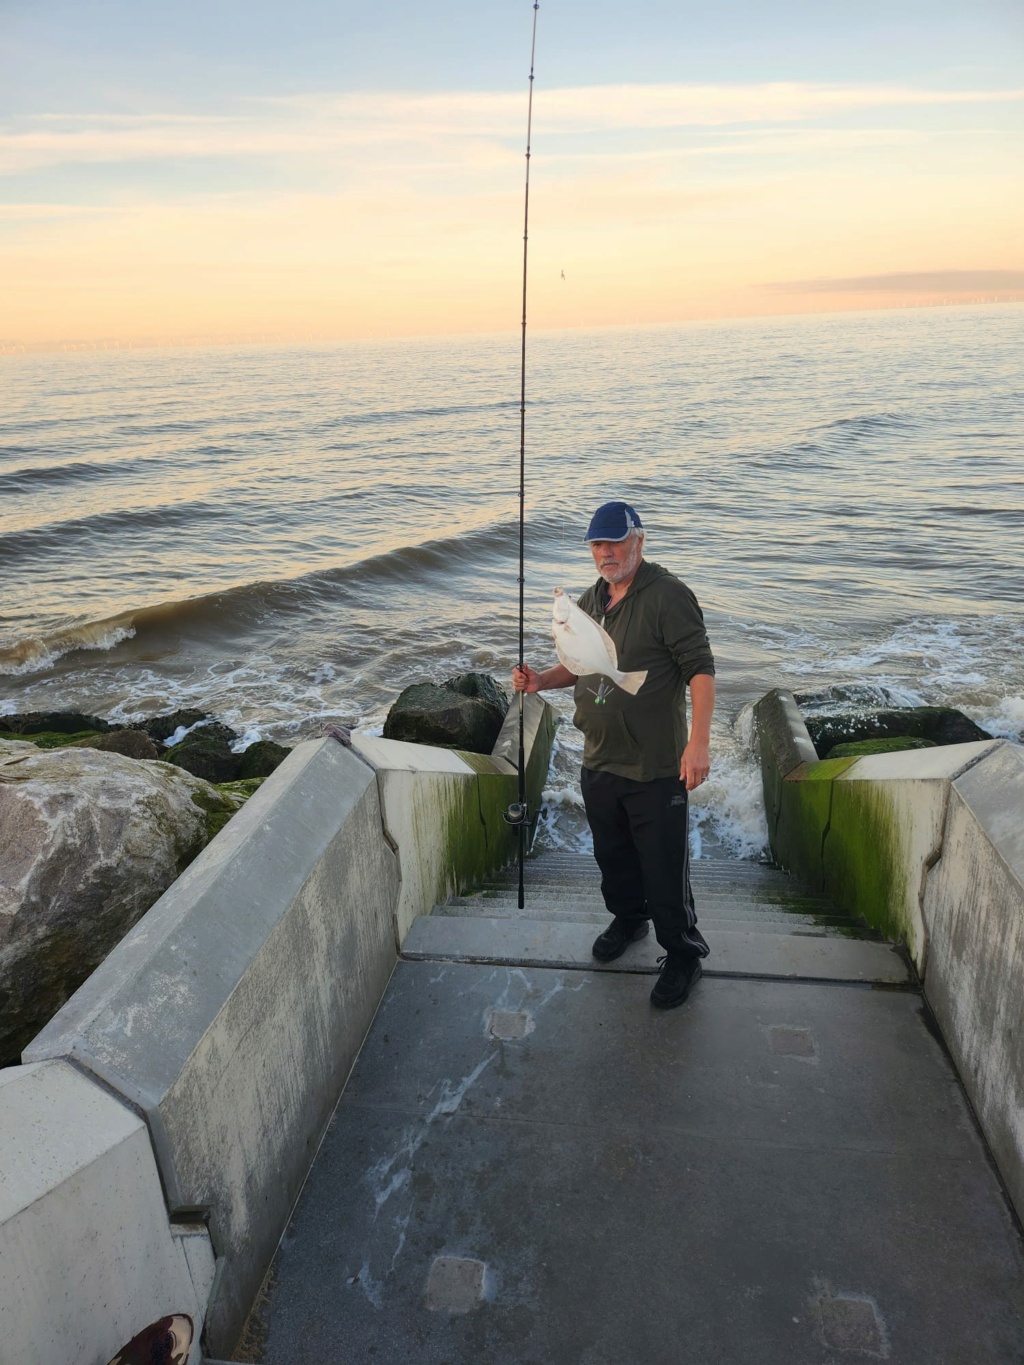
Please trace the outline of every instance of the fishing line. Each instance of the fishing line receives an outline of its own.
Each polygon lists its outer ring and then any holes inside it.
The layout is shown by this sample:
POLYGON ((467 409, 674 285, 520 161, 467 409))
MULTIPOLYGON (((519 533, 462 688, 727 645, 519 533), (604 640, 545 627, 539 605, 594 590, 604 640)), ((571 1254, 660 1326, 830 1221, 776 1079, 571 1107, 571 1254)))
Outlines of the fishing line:
MULTIPOLYGON (((532 113, 538 0, 534 0, 529 81, 524 208, 522 299, 519 495, 519 600, 518 667, 524 669, 525 575, 525 472, 527 281, 529 204, 529 176, 531 155, 532 113)), ((523 910, 525 903, 524 868, 527 839, 530 827, 526 788, 524 714, 524 692, 520 691, 518 723, 518 800, 505 814, 506 821, 517 828, 518 842, 518 908, 523 910)))

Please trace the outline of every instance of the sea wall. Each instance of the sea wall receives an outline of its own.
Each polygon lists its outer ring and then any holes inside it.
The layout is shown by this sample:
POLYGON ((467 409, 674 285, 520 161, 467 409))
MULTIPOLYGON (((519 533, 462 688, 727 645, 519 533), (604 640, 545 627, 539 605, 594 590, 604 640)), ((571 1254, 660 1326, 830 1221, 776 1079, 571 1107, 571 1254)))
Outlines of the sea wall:
POLYGON ((819 761, 792 695, 774 690, 754 708, 773 858, 831 896, 839 905, 907 947, 1018 1213, 1024 1216, 1024 1047, 1020 1025, 1020 1001, 1024 994, 1024 749, 1005 741, 987 741, 866 757, 819 761))
MULTIPOLYGON (((364 754, 327 739, 299 745, 240 812, 146 914, 25 1051, 24 1062, 42 1065, 103 1100, 71 1123, 82 1153, 61 1157, 65 1139, 42 1123, 11 1122, 4 1134, 5 1171, 13 1189, 30 1189, 33 1169, 74 1165, 76 1183, 56 1178, 33 1196, 33 1217, 46 1234, 26 1243, 16 1199, 0 1206, 0 1248, 18 1247, 24 1281, 62 1286, 86 1318, 50 1327, 36 1297, 25 1296, 8 1276, 0 1284, 0 1315, 29 1343, 18 1357, 47 1365, 78 1358, 84 1320, 97 1341, 90 1359, 105 1361, 136 1332, 169 1311, 186 1312, 205 1328, 204 1346, 209 1355, 230 1357, 397 957, 397 946, 414 915, 508 859, 516 840, 500 813, 516 795, 517 777, 507 759, 358 739, 364 754), (123 1211, 148 1209, 141 1232, 123 1218, 105 1227, 103 1271, 91 1272, 77 1229, 103 1217, 112 1200, 123 1211), (121 1312, 109 1315, 95 1282, 118 1277, 125 1256, 153 1264, 154 1275, 123 1277, 121 1312), (112 1105, 130 1130, 131 1158, 95 1160, 123 1139, 105 1136, 112 1105)), ((553 736, 553 713, 538 697, 527 705, 528 781, 538 801, 553 736)), ((7 1095, 32 1082, 37 1065, 0 1072, 7 1095)))

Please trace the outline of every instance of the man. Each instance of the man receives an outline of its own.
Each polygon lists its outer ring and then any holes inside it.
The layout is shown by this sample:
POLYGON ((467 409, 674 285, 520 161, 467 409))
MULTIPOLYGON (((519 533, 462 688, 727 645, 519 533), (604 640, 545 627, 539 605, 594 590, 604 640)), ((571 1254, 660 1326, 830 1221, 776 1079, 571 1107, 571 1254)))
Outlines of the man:
POLYGON ((650 998, 653 1004, 666 1009, 682 1004, 701 973, 701 961, 710 951, 697 926, 689 872, 687 795, 708 777, 710 729, 715 697, 714 662, 698 603, 689 588, 670 572, 642 558, 644 533, 640 518, 630 505, 617 500, 598 507, 585 535, 600 577, 580 598, 578 607, 602 624, 615 643, 620 671, 647 670, 647 679, 634 697, 598 674, 578 678, 561 663, 539 673, 527 665, 512 674, 515 690, 532 692, 575 685, 575 723, 585 734, 581 787, 602 880, 602 893, 613 922, 593 943, 593 955, 601 962, 612 961, 648 932, 650 919, 665 956, 650 998), (690 688, 691 726, 687 734, 686 689, 690 688))

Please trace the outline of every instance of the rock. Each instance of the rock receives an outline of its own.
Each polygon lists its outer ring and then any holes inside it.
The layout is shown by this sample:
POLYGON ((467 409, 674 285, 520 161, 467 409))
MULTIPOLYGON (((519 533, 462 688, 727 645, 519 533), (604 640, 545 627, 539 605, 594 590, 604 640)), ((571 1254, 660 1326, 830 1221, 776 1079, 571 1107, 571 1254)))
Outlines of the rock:
POLYGON ((861 709, 854 711, 823 715, 805 714, 804 720, 820 758, 830 757, 834 746, 872 739, 911 737, 928 739, 938 746, 993 738, 957 709, 942 707, 914 707, 894 709, 861 709))
POLYGON ((92 748, 102 752, 110 752, 138 760, 154 760, 161 756, 157 745, 143 730, 125 729, 82 739, 75 742, 75 747, 83 747, 92 748))
POLYGON ((288 747, 266 740, 255 741, 238 756, 238 778, 243 780, 247 779, 264 778, 275 770, 291 751, 288 747))
POLYGON ((263 776, 258 778, 240 779, 230 782, 217 784, 217 790, 223 792, 233 798, 237 798, 240 804, 244 804, 266 780, 263 776))
POLYGON ((194 709, 183 709, 135 723, 132 728, 145 731, 158 745, 168 739, 180 728, 188 728, 208 718, 206 712, 194 709))
POLYGON ((45 752, 28 743, 0 741, 0 1028, 0 1066, 17 1062, 20 1051, 190 862, 238 806, 240 800, 166 764, 138 762, 125 756, 76 747, 45 752))
POLYGON ((872 739, 834 745, 828 755, 830 759, 849 757, 855 757, 935 747, 935 741, 907 736, 898 736, 884 739, 872 739))
MULTIPOLYGON (((50 749, 83 743, 100 737, 107 732, 87 731, 72 733, 46 731, 27 734, 23 738, 42 749, 50 749)), ((0 738, 14 738, 14 736, 8 736, 0 732, 0 738)))
POLYGON ((186 739, 193 740, 216 741, 231 745, 241 737, 230 727, 220 722, 214 721, 207 721, 196 727, 186 739))
POLYGON ((383 729, 383 737, 490 754, 503 723, 508 704, 504 692, 492 678, 485 674, 467 673, 439 684, 427 683, 414 684, 404 689, 390 710, 383 729))
POLYGON ((468 672, 442 682, 442 686, 468 697, 472 697, 492 705, 500 714, 503 722, 509 706, 509 699, 507 694, 491 675, 478 672, 468 672))
POLYGON ((162 752, 162 761, 183 769, 197 777, 214 784, 232 781, 239 776, 239 755, 232 753, 229 741, 218 738, 207 738, 205 732, 213 727, 203 727, 189 735, 177 745, 162 752))
POLYGON ((26 736, 46 733, 82 736, 84 732, 106 733, 112 728, 109 723, 97 717, 73 712, 38 712, 0 717, 0 732, 26 736))

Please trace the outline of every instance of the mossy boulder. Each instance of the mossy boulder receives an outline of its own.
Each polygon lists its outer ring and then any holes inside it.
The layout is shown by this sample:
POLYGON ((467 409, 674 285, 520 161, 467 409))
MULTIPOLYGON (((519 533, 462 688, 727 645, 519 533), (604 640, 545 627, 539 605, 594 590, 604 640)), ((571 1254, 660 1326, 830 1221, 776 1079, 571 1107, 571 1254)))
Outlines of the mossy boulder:
POLYGON ((508 697, 494 679, 486 674, 466 673, 437 684, 427 682, 414 684, 404 689, 390 710, 383 729, 383 737, 486 754, 491 752, 501 729, 508 707, 508 697))
POLYGON ((829 759, 864 756, 937 747, 934 741, 918 737, 906 736, 898 736, 889 738, 865 740, 849 743, 844 743, 833 746, 829 753, 829 759))
POLYGON ((16 1063, 21 1050, 194 858, 240 805, 240 798, 222 792, 176 767, 73 746, 46 751, 24 741, 0 741, 0 958, 0 1066, 16 1063))
POLYGON ((229 741, 215 737, 206 737, 205 731, 213 727, 202 727, 162 754, 162 761, 180 768, 209 783, 216 784, 232 781, 239 776, 239 756, 232 752, 229 741))
POLYGON ((160 752, 155 742, 143 730, 125 729, 88 737, 75 741, 76 746, 92 748, 102 752, 116 753, 126 757, 138 760, 154 760, 160 757, 160 752))
POLYGON ((237 775, 239 779, 261 779, 270 775, 291 752, 288 747, 268 740, 257 740, 237 756, 239 761, 237 775))
POLYGON ((887 709, 864 708, 846 712, 804 715, 806 726, 820 758, 833 757, 835 746, 868 740, 910 737, 929 740, 939 746, 989 739, 993 737, 956 708, 923 706, 887 709))
POLYGON ((35 712, 0 717, 0 735, 33 737, 47 735, 81 736, 85 734, 106 733, 112 728, 109 723, 97 717, 75 712, 35 712))
POLYGON ((265 780, 265 777, 256 777, 217 784, 217 789, 231 798, 237 799, 241 805, 252 796, 262 785, 265 780))

